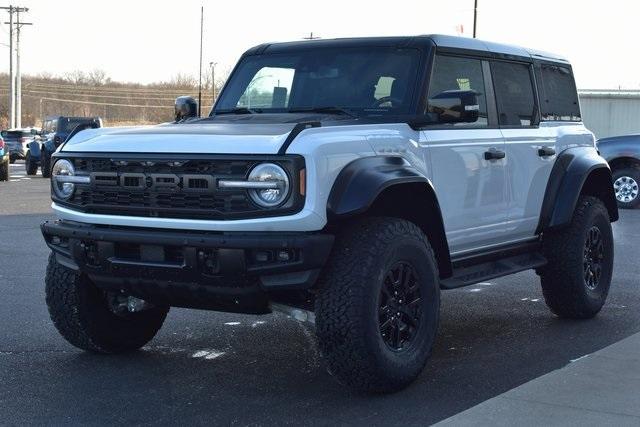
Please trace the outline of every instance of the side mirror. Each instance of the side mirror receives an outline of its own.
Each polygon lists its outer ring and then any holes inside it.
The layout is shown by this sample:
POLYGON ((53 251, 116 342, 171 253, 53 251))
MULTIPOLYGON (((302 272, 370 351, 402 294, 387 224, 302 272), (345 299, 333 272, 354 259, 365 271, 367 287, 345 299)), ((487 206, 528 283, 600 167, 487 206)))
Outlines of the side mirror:
POLYGON ((191 97, 187 96, 182 96, 175 99, 175 121, 179 122, 193 118, 197 117, 198 104, 196 100, 191 97))
POLYGON ((437 123, 472 123, 477 121, 479 116, 479 106, 477 98, 477 92, 470 90, 448 90, 440 93, 428 100, 428 113, 436 116, 434 121, 437 123))

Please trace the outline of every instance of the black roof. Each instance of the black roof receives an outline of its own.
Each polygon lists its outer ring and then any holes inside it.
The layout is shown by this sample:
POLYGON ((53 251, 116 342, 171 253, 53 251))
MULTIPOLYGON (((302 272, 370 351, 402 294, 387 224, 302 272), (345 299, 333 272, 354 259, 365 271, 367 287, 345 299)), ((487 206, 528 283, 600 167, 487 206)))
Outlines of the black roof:
POLYGON ((558 55, 511 45, 496 43, 472 38, 443 35, 421 35, 417 36, 370 37, 352 38, 320 39, 277 43, 268 43, 256 46, 246 51, 244 55, 254 55, 266 53, 279 53, 324 48, 376 47, 412 47, 425 50, 435 46, 439 49, 448 50, 469 51, 482 55, 498 56, 527 59, 537 59, 556 62, 569 63, 566 59, 558 55))

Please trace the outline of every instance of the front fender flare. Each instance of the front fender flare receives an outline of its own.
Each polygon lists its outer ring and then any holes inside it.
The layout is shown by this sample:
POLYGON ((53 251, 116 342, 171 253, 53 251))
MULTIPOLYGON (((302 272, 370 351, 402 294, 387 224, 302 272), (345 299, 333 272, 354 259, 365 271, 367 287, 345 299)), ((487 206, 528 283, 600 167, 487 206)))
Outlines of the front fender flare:
POLYGON ((32 141, 28 144, 28 148, 31 158, 35 160, 39 160, 41 156, 41 147, 40 142, 36 141, 32 141))
POLYGON ((431 182, 414 168, 403 158, 394 156, 379 156, 377 157, 367 157, 354 160, 343 168, 333 185, 328 199, 327 212, 329 218, 353 216, 366 211, 373 203, 379 194, 387 188, 395 184, 421 182, 426 183, 433 189, 431 182))

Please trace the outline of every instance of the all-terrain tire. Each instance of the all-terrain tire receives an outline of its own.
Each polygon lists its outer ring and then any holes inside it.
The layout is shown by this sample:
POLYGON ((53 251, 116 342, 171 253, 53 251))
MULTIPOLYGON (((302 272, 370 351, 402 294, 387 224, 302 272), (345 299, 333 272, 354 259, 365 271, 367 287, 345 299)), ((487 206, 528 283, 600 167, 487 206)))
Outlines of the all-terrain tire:
POLYGON ((543 237, 543 248, 548 264, 540 270, 542 290, 546 303, 553 313, 563 318, 584 319, 594 317, 601 309, 607 298, 612 277, 614 254, 613 236, 608 211, 600 199, 589 196, 580 196, 570 225, 559 230, 547 232, 543 237))
POLYGON ((30 152, 27 152, 27 154, 25 160, 25 164, 26 174, 32 176, 37 174, 37 171, 38 167, 37 163, 33 160, 30 152))
POLYGON ((50 178, 51 174, 51 154, 47 153, 47 151, 43 149, 41 153, 41 169, 42 177, 45 178, 50 178))
POLYGON ((0 181, 8 181, 10 177, 10 163, 8 159, 4 160, 0 159, 0 181))
MULTIPOLYGON (((421 373, 430 355, 437 331, 439 319, 440 294, 437 265, 433 251, 424 233, 415 224, 401 219, 379 217, 363 219, 343 228, 344 232, 338 235, 331 256, 319 281, 319 291, 316 301, 316 331, 321 352, 325 357, 330 371, 341 382, 358 391, 374 393, 394 392, 407 386, 421 373), (405 271, 414 271, 411 288, 418 290, 420 297, 412 309, 420 310, 420 316, 414 320, 413 339, 407 339, 406 346, 400 349, 391 346, 386 340, 390 340, 394 329, 387 333, 381 319, 388 307, 381 307, 381 302, 388 298, 389 283, 387 276, 397 266, 402 266, 406 278, 410 276, 405 271)), ((397 278, 400 283, 403 272, 399 272, 397 278)), ((390 324, 393 328, 401 323, 390 324)))
POLYGON ((152 339, 163 324, 168 311, 168 307, 153 307, 149 309, 124 315, 115 314, 108 306, 106 294, 97 287, 85 276, 59 264, 54 255, 50 254, 46 275, 46 300, 51 319, 59 332, 69 343, 81 349, 92 352, 107 354, 131 352, 140 348, 152 339))
POLYGON ((626 189, 628 191, 626 195, 620 194, 620 199, 618 192, 620 190, 615 188, 618 207, 624 209, 632 209, 640 207, 640 165, 634 164, 629 164, 623 167, 617 168, 612 171, 612 182, 628 186, 626 189))

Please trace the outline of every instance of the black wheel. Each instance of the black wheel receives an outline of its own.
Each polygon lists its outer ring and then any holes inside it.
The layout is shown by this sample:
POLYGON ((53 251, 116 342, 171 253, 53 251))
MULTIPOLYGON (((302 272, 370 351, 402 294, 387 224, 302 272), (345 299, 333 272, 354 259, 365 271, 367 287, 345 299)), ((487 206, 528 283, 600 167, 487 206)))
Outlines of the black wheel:
POLYGON ((51 319, 60 333, 69 343, 83 350, 105 354, 129 352, 139 349, 153 338, 162 325, 168 311, 168 307, 153 307, 130 313, 126 309, 122 310, 117 300, 118 296, 109 294, 99 289, 85 276, 60 265, 52 254, 49 258, 46 274, 46 300, 51 319))
POLYGON ((45 178, 49 178, 51 175, 51 164, 50 166, 51 157, 49 153, 47 153, 47 151, 43 149, 41 153, 41 169, 42 177, 45 178))
POLYGON ((368 218, 354 224, 338 236, 331 257, 319 282, 319 293, 316 300, 316 330, 320 348, 327 361, 330 371, 343 383, 359 391, 380 393, 397 391, 412 382, 421 372, 430 355, 438 327, 440 296, 437 264, 429 242, 420 229, 411 222, 394 218, 368 218))
POLYGON ((37 162, 33 160, 31 155, 28 151, 25 160, 25 167, 27 175, 31 175, 32 176, 37 174, 37 171, 38 167, 37 162))
POLYGON ((8 181, 10 177, 10 169, 9 165, 10 163, 8 158, 4 159, 0 158, 0 181, 8 181))
POLYGON ((609 291, 613 268, 614 251, 612 230, 608 212, 602 201, 594 197, 584 196, 579 199, 571 224, 568 227, 543 235, 543 245, 548 264, 540 270, 542 289, 545 300, 551 311, 560 317, 582 319, 594 317, 601 309, 605 302, 609 291))
POLYGON ((616 169, 612 172, 614 189, 618 207, 626 209, 636 208, 640 206, 640 165, 629 165, 625 167, 616 169))

